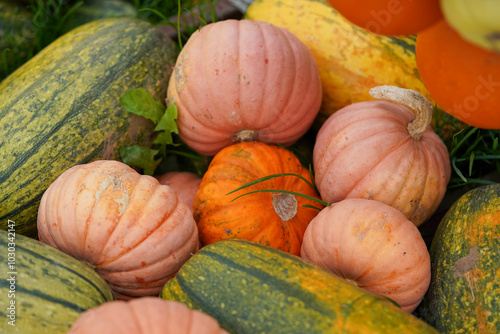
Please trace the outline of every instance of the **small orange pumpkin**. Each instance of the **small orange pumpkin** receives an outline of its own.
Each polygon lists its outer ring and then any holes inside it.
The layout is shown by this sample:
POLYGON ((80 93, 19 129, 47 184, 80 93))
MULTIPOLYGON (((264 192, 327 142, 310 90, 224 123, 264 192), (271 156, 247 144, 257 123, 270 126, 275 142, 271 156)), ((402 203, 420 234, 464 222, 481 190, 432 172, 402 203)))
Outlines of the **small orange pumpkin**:
POLYGON ((322 200, 332 203, 348 198, 359 198, 374 199, 397 208, 405 214, 408 219, 418 226, 428 219, 435 211, 443 198, 450 178, 451 169, 447 147, 429 125, 432 118, 433 108, 429 101, 415 91, 389 86, 380 86, 369 91, 375 98, 386 99, 394 102, 376 100, 355 103, 338 111, 328 118, 318 132, 313 153, 315 180, 322 200), (416 118, 412 108, 418 113, 416 118))
POLYGON ((198 225, 201 243, 207 245, 222 239, 233 238, 246 239, 298 255, 302 241, 303 234, 310 220, 318 213, 317 209, 302 206, 307 205, 319 206, 315 201, 303 197, 269 190, 284 190, 318 198, 318 194, 312 186, 309 172, 291 152, 278 146, 257 142, 242 142, 224 148, 213 158, 203 178, 194 200, 194 216, 198 225), (229 193, 248 183, 267 176, 284 173, 294 173, 307 180, 307 182, 296 176, 285 176, 273 178, 253 185, 231 194, 229 193), (241 198, 236 197, 254 191, 264 191, 246 195, 241 198))
POLYGON ((389 35, 406 35, 415 34, 429 27, 443 17, 439 1, 437 0, 420 0, 416 1, 410 0, 356 0, 352 1, 338 0, 327 0, 331 5, 350 21, 359 26, 378 34, 389 35))
POLYGON ((432 97, 441 109, 463 122, 475 127, 487 129, 500 129, 500 53, 488 50, 470 43, 461 37, 444 19, 417 35, 416 45, 416 59, 419 72, 421 78, 432 97))
POLYGON ((199 247, 197 226, 187 205, 178 199, 173 190, 165 185, 160 185, 154 177, 141 175, 127 165, 117 161, 100 160, 87 164, 74 166, 63 173, 51 184, 42 197, 38 213, 37 226, 40 240, 94 267, 98 274, 105 279, 113 290, 117 298, 124 299, 147 295, 158 295, 165 282, 172 277, 199 247))
POLYGON ((86 311, 79 316, 72 325, 68 334, 97 334, 104 333, 127 334, 228 334, 228 332, 221 328, 216 320, 203 312, 189 309, 186 305, 176 301, 170 301, 164 300, 158 297, 144 297, 126 301, 111 301, 86 311))
POLYGON ((185 171, 173 171, 162 174, 156 177, 160 184, 168 185, 175 192, 178 197, 182 200, 192 209, 193 204, 193 200, 201 182, 201 177, 194 173, 185 171))
POLYGON ((402 309, 410 313, 414 311, 421 301, 429 286, 431 277, 430 266, 430 257, 425 243, 417 227, 398 210, 380 202, 372 200, 352 198, 335 203, 322 210, 310 223, 305 233, 301 251, 301 256, 348 280, 354 284, 371 292, 386 296, 399 304, 402 309))
POLYGON ((287 146, 297 141, 310 127, 319 111, 322 97, 322 88, 318 68, 310 50, 295 36, 286 30, 263 21, 245 20, 225 20, 206 25, 191 35, 178 57, 168 88, 167 104, 176 103, 178 110, 177 124, 180 138, 189 146, 202 154, 213 156, 222 148, 236 142, 254 140, 287 146))

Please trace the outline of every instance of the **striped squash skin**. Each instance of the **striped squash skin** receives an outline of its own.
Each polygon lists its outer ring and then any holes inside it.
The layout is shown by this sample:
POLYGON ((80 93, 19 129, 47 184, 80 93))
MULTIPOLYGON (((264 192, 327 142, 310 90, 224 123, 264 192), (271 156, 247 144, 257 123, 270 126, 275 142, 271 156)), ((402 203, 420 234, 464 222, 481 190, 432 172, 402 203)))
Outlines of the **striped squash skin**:
POLYGON ((55 334, 60 333, 66 333, 79 315, 86 310, 100 305, 105 302, 113 300, 113 295, 111 290, 104 280, 90 267, 58 250, 33 239, 17 234, 15 236, 15 269, 16 275, 14 298, 8 298, 10 288, 9 277, 7 265, 9 240, 7 231, 0 230, 0 261, 2 265, 0 275, 0 333, 40 334, 45 333, 55 334), (7 316, 10 312, 8 308, 11 300, 15 301, 15 327, 8 324, 10 320, 7 316))
POLYGON ((416 65, 415 52, 416 36, 389 37, 372 33, 353 24, 348 21, 324 0, 256 0, 249 6, 244 18, 265 21, 288 30, 308 46, 317 62, 323 87, 323 99, 316 125, 322 124, 327 117, 342 108, 353 103, 362 101, 373 100, 369 93, 370 88, 381 85, 391 85, 416 90, 432 101, 431 96, 420 79, 416 65))
POLYGON ((83 164, 95 160, 110 160, 119 158, 118 147, 137 143, 145 146, 150 142, 153 131, 153 123, 139 116, 132 115, 121 106, 119 98, 130 89, 143 87, 151 92, 157 98, 164 102, 169 77, 178 52, 174 42, 147 22, 131 18, 110 18, 94 21, 76 28, 55 41, 13 73, 0 84, 0 228, 4 229, 8 219, 15 220, 19 234, 34 235, 36 231, 36 218, 38 205, 44 191, 62 172, 77 164, 83 164))
POLYGON ((435 326, 438 330, 444 333, 500 333, 500 184, 482 186, 471 190, 456 201, 443 218, 436 231, 432 241, 430 250, 431 262, 431 281, 429 289, 422 303, 419 311, 424 319, 435 326))
POLYGON ((212 316, 230 333, 268 333, 272 334, 313 333, 437 333, 432 327, 379 296, 372 294, 352 285, 312 263, 285 252, 256 243, 241 239, 226 239, 204 247, 189 260, 185 264, 174 278, 167 282, 160 295, 163 299, 180 301, 192 308, 200 310, 212 316))

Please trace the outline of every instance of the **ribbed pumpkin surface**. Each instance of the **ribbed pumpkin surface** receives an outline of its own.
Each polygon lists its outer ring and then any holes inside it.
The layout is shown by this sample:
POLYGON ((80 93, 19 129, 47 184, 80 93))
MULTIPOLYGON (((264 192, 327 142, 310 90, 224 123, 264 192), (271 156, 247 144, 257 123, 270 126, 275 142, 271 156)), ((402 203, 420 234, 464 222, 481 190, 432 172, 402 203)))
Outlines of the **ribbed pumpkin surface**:
POLYGON ((471 190, 456 201, 443 218, 434 236, 430 250, 432 273, 431 284, 423 302, 422 313, 425 319, 443 333, 500 333, 500 307, 499 303, 500 287, 500 184, 483 186, 471 190))
POLYGON ((389 37, 372 33, 357 26, 347 20, 332 7, 322 0, 256 0, 247 10, 245 18, 265 21, 288 30, 296 36, 309 47, 318 65, 323 88, 323 101, 318 118, 321 122, 337 110, 353 103, 372 99, 368 93, 370 88, 381 85, 391 85, 416 90, 429 99, 430 95, 419 78, 415 57, 415 36, 389 37))
POLYGON ((349 284, 342 279, 309 262, 284 252, 252 242, 236 239, 227 239, 204 247, 184 265, 174 279, 167 282, 160 295, 162 298, 180 301, 192 308, 201 310, 217 319, 221 325, 231 333, 364 333, 437 333, 434 329, 415 317, 405 312, 382 297, 371 294, 349 284))
POLYGON ((2 319, 0 323, 0 333, 7 333, 38 334, 47 333, 54 334, 67 332, 79 315, 85 311, 113 299, 111 290, 104 280, 90 267, 56 249, 21 235, 15 233, 15 254, 14 267, 8 269, 8 247, 12 246, 7 231, 0 230, 0 261, 3 265, 0 275, 0 315, 2 319), (15 301, 15 327, 7 323, 12 320, 7 316, 12 313, 8 309, 11 301, 15 301), (10 282, 6 280, 15 275, 15 294, 12 298, 8 297, 11 289, 10 282))
POLYGON ((118 148, 123 145, 149 142, 152 131, 152 123, 138 116, 133 117, 120 105, 119 98, 130 89, 144 87, 162 100, 166 97, 166 87, 177 52, 175 45, 169 38, 147 22, 129 18, 97 20, 73 30, 55 41, 3 81, 0 85, 0 227, 4 229, 8 218, 17 222, 17 233, 33 235, 35 231, 37 207, 43 192, 63 171, 77 164, 81 164, 100 159, 119 159, 118 148))

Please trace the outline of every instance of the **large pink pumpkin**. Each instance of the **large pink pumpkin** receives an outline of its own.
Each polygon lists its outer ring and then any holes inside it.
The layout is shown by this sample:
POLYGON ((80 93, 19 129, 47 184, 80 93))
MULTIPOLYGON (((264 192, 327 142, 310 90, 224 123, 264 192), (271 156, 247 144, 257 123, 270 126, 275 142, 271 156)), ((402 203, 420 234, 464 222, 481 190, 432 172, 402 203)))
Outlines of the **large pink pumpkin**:
POLYGON ((113 301, 107 302, 95 308, 90 309, 81 314, 73 324, 68 334, 99 334, 103 333, 110 334, 221 334, 228 334, 228 332, 221 328, 216 320, 208 315, 197 310, 189 309, 186 305, 176 301, 164 300, 158 297, 143 297, 128 301, 113 301))
POLYGON ((300 256, 311 261, 341 277, 366 290, 390 298, 399 304, 404 311, 413 312, 420 303, 429 286, 431 277, 430 256, 425 243, 417 227, 398 210, 381 202, 365 199, 351 198, 332 204, 321 211, 310 223, 305 232, 300 256))
POLYGON ((381 86, 370 91, 374 96, 383 100, 360 102, 347 106, 330 116, 318 132, 313 152, 313 159, 316 184, 322 200, 332 203, 348 198, 361 198, 377 200, 401 210, 417 227, 427 220, 436 210, 444 196, 451 172, 450 162, 447 147, 429 125, 432 118, 433 107, 424 97, 414 91, 388 86, 381 86), (419 114, 416 118, 413 109, 419 114))
POLYGON ((189 207, 177 197, 172 189, 165 185, 160 185, 154 177, 142 175, 121 162, 100 160, 87 164, 74 166, 60 175, 44 193, 39 208, 37 225, 40 240, 92 266, 109 284, 118 298, 123 299, 147 295, 158 295, 163 286, 198 249, 198 230, 189 207))
POLYGON ((311 52, 303 42, 286 30, 266 22, 249 20, 226 20, 206 25, 191 36, 179 55, 168 88, 167 104, 176 103, 178 110, 178 128, 180 138, 188 145, 200 153, 213 156, 221 149, 235 142, 255 140, 274 144, 291 145, 308 130, 319 111, 322 95, 322 88, 318 68, 311 52))

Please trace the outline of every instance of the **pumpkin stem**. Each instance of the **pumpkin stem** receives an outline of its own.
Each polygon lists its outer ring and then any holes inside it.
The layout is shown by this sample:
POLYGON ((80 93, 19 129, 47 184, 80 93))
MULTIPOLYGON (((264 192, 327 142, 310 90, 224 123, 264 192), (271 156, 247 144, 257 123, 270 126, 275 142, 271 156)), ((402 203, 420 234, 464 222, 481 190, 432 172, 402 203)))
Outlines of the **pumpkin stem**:
POLYGON ((296 216, 297 212, 298 202, 294 195, 285 193, 273 193, 272 205, 273 205, 275 211, 281 219, 281 220, 285 222, 291 219, 296 216))
POLYGON ((416 91, 409 89, 400 88, 395 86, 390 86, 385 85, 379 86, 370 89, 369 94, 376 99, 386 100, 406 106, 413 110, 416 114, 416 118, 409 123, 407 127, 409 134, 416 140, 420 140, 424 132, 431 123, 434 108, 429 100, 416 91))
POLYGON ((246 129, 244 129, 237 132, 233 135, 233 142, 240 142, 253 141, 255 140, 257 136, 257 132, 254 130, 246 129))

